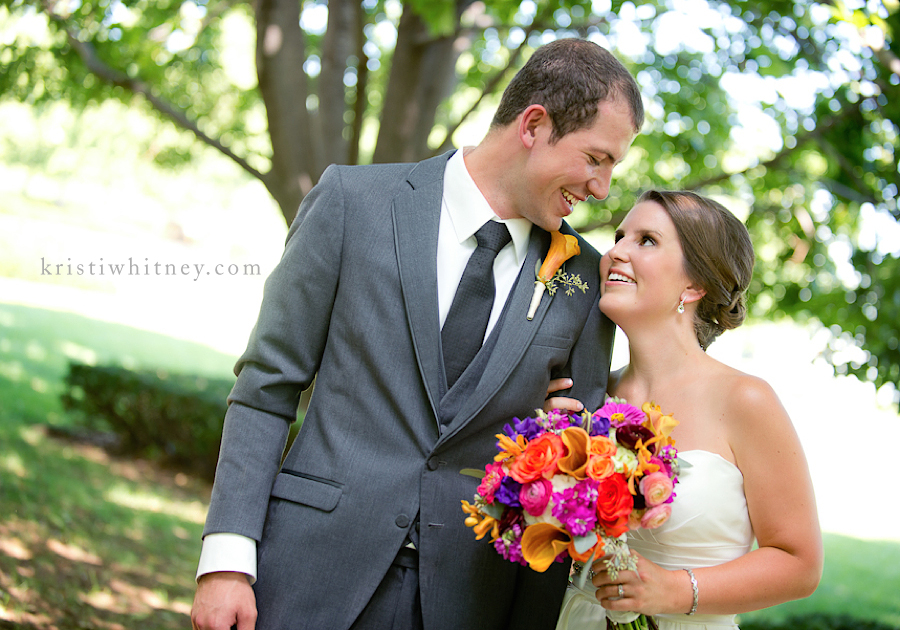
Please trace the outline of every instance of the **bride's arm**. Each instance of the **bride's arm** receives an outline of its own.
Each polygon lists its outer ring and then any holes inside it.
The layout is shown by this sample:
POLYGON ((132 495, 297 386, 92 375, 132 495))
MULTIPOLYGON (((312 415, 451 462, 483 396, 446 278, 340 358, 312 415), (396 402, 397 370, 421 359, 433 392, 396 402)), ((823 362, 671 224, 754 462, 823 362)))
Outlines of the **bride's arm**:
MULTIPOLYGON (((769 385, 757 378, 741 374, 731 387, 720 388, 731 445, 742 474, 751 522, 758 542, 758 548, 739 558, 715 567, 694 569, 699 591, 698 614, 731 614, 757 610, 811 595, 819 584, 823 563, 823 550, 813 489, 805 457, 800 442, 785 410, 769 385)), ((604 607, 614 610, 634 610, 648 614, 689 612, 692 599, 690 576, 683 570, 668 571, 640 557, 637 577, 634 573, 621 574, 618 581, 625 583, 626 600, 610 601, 617 591, 604 572, 593 579, 604 607)))

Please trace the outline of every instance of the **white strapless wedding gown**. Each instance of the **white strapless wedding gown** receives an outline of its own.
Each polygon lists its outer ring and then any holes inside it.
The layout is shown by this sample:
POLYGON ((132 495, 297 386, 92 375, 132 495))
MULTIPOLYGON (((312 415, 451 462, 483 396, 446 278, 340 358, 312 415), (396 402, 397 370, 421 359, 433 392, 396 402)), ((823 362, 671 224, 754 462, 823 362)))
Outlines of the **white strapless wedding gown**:
MULTIPOLYGON (((692 465, 680 472, 670 519, 657 529, 642 529, 629 533, 628 546, 662 567, 674 570, 718 565, 742 556, 751 549, 754 539, 743 488, 743 477, 738 468, 717 454, 705 451, 696 450, 679 452, 679 457, 692 465)), ((580 590, 570 582, 561 610, 557 630, 606 630, 605 611, 596 599, 590 581, 586 586, 587 591, 580 590)), ((663 614, 655 616, 660 630, 688 630, 736 628, 735 615, 663 614)), ((700 601, 703 602, 703 583, 699 582, 700 601)))

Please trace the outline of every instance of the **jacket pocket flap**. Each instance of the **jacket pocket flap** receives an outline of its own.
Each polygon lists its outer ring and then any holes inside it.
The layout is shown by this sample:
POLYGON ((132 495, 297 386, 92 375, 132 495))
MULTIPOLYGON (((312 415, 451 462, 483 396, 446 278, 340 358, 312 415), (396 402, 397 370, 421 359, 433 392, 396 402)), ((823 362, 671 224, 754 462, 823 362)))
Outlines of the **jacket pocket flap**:
POLYGON ((537 333, 534 337, 530 345, 555 348, 568 349, 573 344, 572 339, 568 337, 543 333, 537 333))
POLYGON ((282 472, 277 475, 271 494, 274 497, 316 508, 325 511, 332 511, 337 505, 342 494, 342 490, 340 486, 322 480, 314 479, 296 474, 282 472))

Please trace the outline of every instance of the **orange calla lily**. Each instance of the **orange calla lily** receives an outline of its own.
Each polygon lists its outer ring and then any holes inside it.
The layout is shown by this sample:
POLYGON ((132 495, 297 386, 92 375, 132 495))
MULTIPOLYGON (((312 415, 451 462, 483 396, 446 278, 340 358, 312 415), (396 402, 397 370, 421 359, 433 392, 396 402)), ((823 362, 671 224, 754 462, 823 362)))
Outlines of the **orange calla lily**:
POLYGON ((551 243, 546 257, 537 273, 532 298, 526 318, 532 320, 540 303, 541 298, 544 292, 550 284, 552 279, 565 261, 574 256, 580 254, 580 246, 576 237, 572 235, 564 235, 558 231, 553 231, 551 235, 551 243))
POLYGON ((583 429, 579 427, 571 427, 564 429, 560 436, 568 453, 556 463, 559 470, 579 480, 585 479, 591 439, 590 435, 583 429))
POLYGON ((544 572, 552 565, 558 555, 568 547, 572 539, 564 530, 550 523, 535 523, 525 529, 521 541, 522 555, 532 569, 538 572, 544 572))
POLYGON ((647 427, 656 435, 663 437, 669 437, 673 429, 680 423, 670 414, 662 414, 660 406, 650 402, 645 402, 640 409, 647 415, 650 426, 647 427))
POLYGON ((541 266, 537 276, 538 280, 548 283, 565 261, 574 256, 580 254, 580 246, 575 236, 571 235, 564 235, 558 231, 551 232, 551 243, 546 258, 541 266))

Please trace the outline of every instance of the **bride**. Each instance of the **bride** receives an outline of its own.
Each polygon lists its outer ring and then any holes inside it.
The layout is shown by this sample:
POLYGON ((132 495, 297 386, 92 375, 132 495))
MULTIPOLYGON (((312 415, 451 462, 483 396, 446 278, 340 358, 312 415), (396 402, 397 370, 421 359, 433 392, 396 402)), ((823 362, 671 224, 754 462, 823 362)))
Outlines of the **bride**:
MULTIPOLYGON (((642 195, 616 232, 614 245, 601 259, 601 310, 622 329, 629 339, 630 364, 611 376, 609 394, 639 405, 652 400, 681 422, 673 432, 682 466, 670 519, 659 528, 630 531, 628 544, 637 559, 637 572, 622 572, 612 581, 601 560, 592 564, 587 593, 570 584, 559 618, 558 630, 606 628, 606 610, 652 615, 661 630, 736 628, 734 615, 809 596, 817 586, 822 573, 823 552, 813 491, 804 454, 789 417, 771 387, 761 379, 735 370, 708 356, 705 350, 722 331, 740 326, 745 314, 745 293, 752 273, 754 254, 745 226, 720 204, 689 192, 648 192, 642 195)), ((548 399, 547 408, 579 408, 577 400, 559 397, 548 399)), ((550 384, 553 391, 571 385, 567 379, 550 384)))

